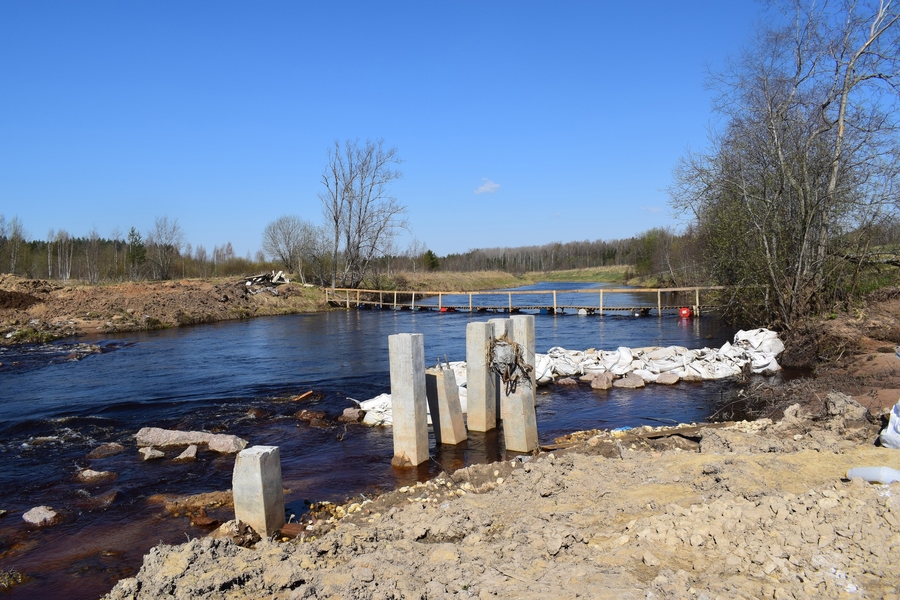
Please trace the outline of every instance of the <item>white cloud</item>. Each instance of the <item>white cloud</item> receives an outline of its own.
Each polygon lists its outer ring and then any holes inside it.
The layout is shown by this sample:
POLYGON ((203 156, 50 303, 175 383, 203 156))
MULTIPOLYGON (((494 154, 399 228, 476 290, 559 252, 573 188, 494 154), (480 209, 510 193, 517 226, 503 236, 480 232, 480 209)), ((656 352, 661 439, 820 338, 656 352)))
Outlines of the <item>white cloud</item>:
POLYGON ((500 185, 486 178, 482 178, 483 184, 475 190, 474 189, 474 194, 495 193, 500 187, 500 185))

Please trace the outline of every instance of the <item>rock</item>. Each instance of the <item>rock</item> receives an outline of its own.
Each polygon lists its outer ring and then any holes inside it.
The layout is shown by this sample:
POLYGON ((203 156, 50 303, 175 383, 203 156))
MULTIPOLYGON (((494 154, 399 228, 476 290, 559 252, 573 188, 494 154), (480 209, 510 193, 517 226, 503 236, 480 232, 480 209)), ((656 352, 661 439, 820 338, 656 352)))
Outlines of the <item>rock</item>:
POLYGON ((592 389, 608 390, 612 387, 615 376, 609 372, 595 374, 591 383, 592 389))
POLYGON ((244 547, 250 547, 261 539, 260 537, 249 525, 238 520, 232 520, 226 522, 208 535, 212 538, 228 538, 236 545, 244 547))
POLYGON ((663 385, 673 385, 679 382, 681 380, 677 374, 670 372, 665 373, 661 373, 656 379, 655 383, 663 385))
POLYGON ((117 477, 115 473, 108 471, 97 471, 90 469, 85 469, 78 472, 76 479, 83 483, 96 483, 100 481, 117 477))
POLYGON ((642 559, 643 563, 649 567, 654 567, 660 565, 660 560, 648 551, 643 554, 642 559))
POLYGON ((247 415, 251 418, 257 419, 261 419, 268 418, 273 413, 264 409, 255 407, 248 410, 247 415))
POLYGON ((620 379, 615 380, 613 383, 613 387, 631 389, 642 388, 646 385, 644 381, 640 376, 633 373, 627 373, 620 379))
POLYGON ((564 377, 555 381, 555 385, 571 386, 578 385, 578 381, 571 377, 564 377))
POLYGON ((345 408, 342 414, 338 419, 338 421, 347 423, 356 422, 360 422, 364 417, 366 412, 361 409, 357 408, 345 408))
POLYGON ((114 442, 110 443, 104 444, 96 448, 87 454, 86 458, 91 460, 104 458, 118 454, 124 451, 125 447, 121 444, 114 442))
POLYGON ((831 392, 826 395, 826 407, 829 415, 833 417, 839 417, 852 421, 865 420, 869 411, 850 397, 840 392, 831 392))
POLYGON ((298 420, 311 421, 315 419, 325 419, 326 413, 322 411, 317 411, 304 409, 297 412, 295 416, 298 420))
POLYGON ((94 510, 107 508, 115 502, 121 496, 121 492, 117 491, 114 491, 103 495, 92 497, 93 496, 80 497, 73 501, 73 505, 79 508, 87 510, 94 510))
POLYGON ((197 445, 206 444, 210 450, 225 453, 238 453, 247 446, 247 441, 233 435, 225 434, 212 434, 207 432, 167 430, 159 428, 147 427, 138 431, 136 435, 136 442, 139 447, 152 446, 161 447, 197 445))
POLYGON ((324 419, 319 418, 315 418, 309 421, 310 427, 321 428, 329 428, 333 424, 324 419))
POLYGON ((181 462, 185 462, 195 460, 197 455, 198 448, 196 445, 192 444, 185 449, 180 455, 173 459, 174 461, 181 462))
POLYGON ((61 521, 61 517, 55 510, 48 506, 39 506, 31 509, 23 514, 23 520, 27 523, 38 526, 49 526, 57 524, 61 521))
POLYGON ((139 448, 138 452, 143 456, 144 461, 155 459, 164 458, 166 454, 152 447, 148 446, 148 447, 139 448))

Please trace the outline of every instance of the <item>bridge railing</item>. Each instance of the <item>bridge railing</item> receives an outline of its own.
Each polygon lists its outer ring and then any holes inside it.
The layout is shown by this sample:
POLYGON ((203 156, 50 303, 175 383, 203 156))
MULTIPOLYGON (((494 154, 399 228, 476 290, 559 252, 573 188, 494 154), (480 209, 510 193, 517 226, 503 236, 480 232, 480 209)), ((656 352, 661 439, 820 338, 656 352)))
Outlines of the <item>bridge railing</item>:
POLYGON ((520 310, 537 310, 554 314, 569 309, 601 314, 605 311, 657 310, 658 314, 667 309, 690 308, 695 315, 716 305, 701 303, 701 293, 727 289, 723 286, 692 286, 665 288, 601 288, 570 290, 451 291, 391 291, 351 288, 325 288, 325 299, 328 304, 349 308, 364 307, 389 309, 490 311, 514 312, 520 310), (656 307, 646 303, 633 306, 604 303, 605 298, 615 294, 656 294, 656 307), (570 298, 575 295, 594 299, 598 302, 575 304, 561 302, 560 295, 570 298), (668 298, 673 294, 683 294, 681 303, 675 305, 663 304, 664 295, 668 298), (448 301, 462 297, 464 303, 448 301), (493 298, 501 298, 506 302, 501 304, 493 298), (476 297, 483 301, 476 302, 476 297))

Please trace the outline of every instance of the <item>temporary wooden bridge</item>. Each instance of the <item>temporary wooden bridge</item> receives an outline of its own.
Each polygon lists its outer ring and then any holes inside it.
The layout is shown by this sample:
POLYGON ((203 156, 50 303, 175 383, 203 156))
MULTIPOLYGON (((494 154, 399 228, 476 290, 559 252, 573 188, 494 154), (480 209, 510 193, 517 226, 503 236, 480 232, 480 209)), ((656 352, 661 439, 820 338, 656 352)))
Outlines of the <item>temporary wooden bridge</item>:
POLYGON ((703 311, 718 307, 718 304, 701 304, 701 293, 726 289, 722 286, 654 288, 612 288, 573 290, 481 291, 448 292, 444 291, 388 291, 346 288, 326 288, 325 301, 332 306, 344 308, 454 312, 458 311, 479 312, 512 313, 523 311, 534 311, 544 314, 563 314, 569 311, 581 314, 602 315, 606 312, 627 312, 637 315, 648 315, 654 308, 660 316, 667 310, 685 313, 685 309, 691 309, 689 314, 698 315, 703 311), (604 304, 604 296, 608 301, 610 294, 656 294, 656 304, 622 305, 604 304), (558 300, 559 295, 568 298, 574 296, 585 299, 585 303, 571 304, 561 304, 558 300), (597 304, 590 303, 595 298, 599 299, 597 304), (468 303, 459 303, 466 298, 468 303), (676 299, 682 302, 672 304, 676 299))

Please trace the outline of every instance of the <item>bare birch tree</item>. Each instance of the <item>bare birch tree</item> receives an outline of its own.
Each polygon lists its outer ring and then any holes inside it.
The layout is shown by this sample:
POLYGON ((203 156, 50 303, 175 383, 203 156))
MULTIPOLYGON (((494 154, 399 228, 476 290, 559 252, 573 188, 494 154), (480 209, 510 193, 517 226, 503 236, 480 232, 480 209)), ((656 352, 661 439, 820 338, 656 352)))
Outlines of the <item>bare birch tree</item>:
POLYGON ((170 220, 166 215, 155 219, 154 227, 148 236, 146 243, 149 249, 156 279, 169 279, 172 273, 172 265, 184 245, 185 237, 183 232, 176 219, 170 220))
POLYGON ((406 209, 388 192, 389 183, 401 177, 400 171, 395 168, 401 161, 395 148, 386 149, 382 139, 373 142, 367 140, 365 144, 348 140, 342 145, 337 140, 328 152, 328 162, 320 180, 327 190, 320 194, 326 223, 332 236, 332 285, 355 287, 362 281, 372 259, 382 254, 399 229, 406 227, 404 215, 406 209))

